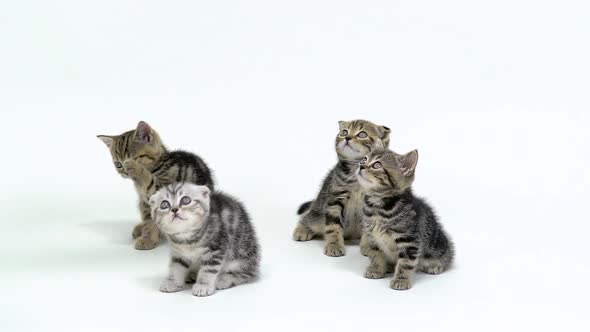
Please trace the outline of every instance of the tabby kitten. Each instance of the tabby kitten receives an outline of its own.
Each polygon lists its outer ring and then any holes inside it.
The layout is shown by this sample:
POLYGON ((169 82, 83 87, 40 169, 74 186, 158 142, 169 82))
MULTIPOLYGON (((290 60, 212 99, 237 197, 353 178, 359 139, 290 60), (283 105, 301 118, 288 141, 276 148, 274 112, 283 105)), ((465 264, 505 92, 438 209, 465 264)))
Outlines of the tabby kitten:
MULTIPOLYGON (((340 162, 329 172, 322 185, 320 192, 314 201, 305 203, 300 207, 298 213, 301 217, 293 235, 295 241, 309 241, 317 235, 323 235, 326 243, 324 253, 329 256, 336 257, 345 255, 344 238, 357 239, 362 236, 360 223, 362 202, 362 194, 356 176, 356 170, 361 159, 376 147, 388 148, 390 129, 384 126, 380 126, 364 120, 340 121, 340 131, 336 138, 335 147, 340 162)), ((365 240, 361 238, 361 251, 366 254, 365 240)))
POLYGON ((370 264, 364 276, 371 279, 383 278, 390 264, 395 265, 393 280, 390 285, 395 290, 405 290, 411 287, 412 279, 417 269, 429 274, 440 274, 448 268, 454 257, 454 245, 444 230, 432 208, 422 199, 414 196, 411 189, 418 158, 417 150, 402 156, 388 150, 376 149, 361 161, 357 174, 359 181, 365 192, 362 224, 367 241, 370 264))
POLYGON ((140 121, 135 129, 116 136, 110 136, 102 135, 96 136, 106 144, 110 151, 115 168, 122 177, 132 179, 134 183, 139 196, 139 206, 142 222, 133 229, 132 236, 135 241, 135 248, 141 250, 147 250, 155 248, 158 244, 160 239, 159 231, 151 218, 148 200, 161 186, 176 182, 189 182, 201 185, 205 185, 213 189, 214 185, 211 172, 203 160, 199 157, 191 153, 182 151, 168 151, 164 146, 158 134, 146 122, 140 121))
POLYGON ((163 292, 176 292, 184 289, 185 281, 191 272, 196 272, 196 281, 192 288, 193 296, 210 296, 217 289, 221 290, 253 280, 259 273, 259 258, 258 245, 255 232, 248 215, 242 204, 233 198, 220 193, 211 193, 208 187, 185 183, 170 185, 162 188, 150 198, 151 211, 153 218, 161 231, 170 240, 171 252, 168 277, 162 282, 160 289, 163 292))

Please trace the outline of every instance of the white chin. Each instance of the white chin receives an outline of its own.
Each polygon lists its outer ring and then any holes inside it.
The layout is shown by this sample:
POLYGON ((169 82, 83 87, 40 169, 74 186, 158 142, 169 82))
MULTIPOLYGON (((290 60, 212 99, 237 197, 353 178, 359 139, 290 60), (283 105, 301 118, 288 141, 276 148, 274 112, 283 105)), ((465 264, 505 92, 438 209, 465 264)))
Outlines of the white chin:
POLYGON ((340 155, 348 159, 356 160, 362 158, 364 155, 362 153, 352 149, 352 148, 348 146, 343 146, 345 147, 340 148, 340 155))

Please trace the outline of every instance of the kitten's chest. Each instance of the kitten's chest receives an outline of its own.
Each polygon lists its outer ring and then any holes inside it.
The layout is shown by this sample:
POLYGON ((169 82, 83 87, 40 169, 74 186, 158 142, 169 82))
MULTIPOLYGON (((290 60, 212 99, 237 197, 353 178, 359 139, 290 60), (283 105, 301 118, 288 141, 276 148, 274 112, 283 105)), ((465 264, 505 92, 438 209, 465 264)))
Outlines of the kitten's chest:
POLYGON ((353 184, 350 189, 350 195, 348 199, 344 210, 344 214, 345 222, 349 225, 355 224, 360 226, 360 222, 362 215, 362 208, 364 204, 363 199, 364 195, 358 184, 353 184))
POLYGON ((171 248, 176 255, 181 257, 184 259, 189 261, 194 264, 199 262, 206 248, 201 248, 193 245, 181 244, 171 244, 171 248))
POLYGON ((392 230, 390 222, 379 216, 374 216, 363 219, 363 227, 364 231, 369 233, 379 248, 388 256, 393 256, 397 250, 397 244, 396 239, 402 236, 402 234, 397 233, 392 230))

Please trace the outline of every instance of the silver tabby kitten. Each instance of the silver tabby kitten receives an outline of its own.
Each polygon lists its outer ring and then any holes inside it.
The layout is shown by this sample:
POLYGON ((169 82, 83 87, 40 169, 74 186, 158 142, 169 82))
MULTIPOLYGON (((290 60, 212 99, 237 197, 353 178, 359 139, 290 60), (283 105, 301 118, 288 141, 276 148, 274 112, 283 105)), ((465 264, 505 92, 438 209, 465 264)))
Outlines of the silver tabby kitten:
POLYGON ((149 199, 153 218, 161 232, 169 239, 171 248, 171 257, 169 265, 169 275, 162 283, 160 288, 161 292, 175 292, 183 290, 189 274, 196 272, 196 281, 192 288, 193 296, 210 296, 217 290, 224 289, 250 281, 257 277, 259 272, 259 248, 255 232, 248 215, 242 204, 233 198, 218 192, 211 193, 208 187, 186 183, 170 185, 162 188, 149 199))
MULTIPOLYGON (((388 148, 390 129, 384 126, 380 126, 364 120, 340 121, 340 129, 336 139, 335 146, 339 162, 328 174, 315 201, 304 203, 299 209, 298 213, 301 217, 293 235, 295 241, 309 241, 317 235, 323 235, 326 243, 324 253, 329 256, 337 257, 345 255, 344 238, 357 239, 361 237, 360 221, 361 217, 360 210, 362 206, 362 194, 356 176, 359 161, 376 147, 388 148)), ((361 239, 361 251, 366 254, 364 239, 361 239)))
POLYGON ((361 161, 358 173, 359 182, 365 191, 362 223, 368 246, 368 253, 370 264, 364 276, 372 279, 383 278, 389 266, 395 265, 391 289, 404 290, 411 288, 412 279, 417 269, 429 274, 440 274, 448 268, 454 257, 454 245, 444 230, 432 208, 424 200, 413 195, 411 188, 418 159, 417 150, 404 155, 399 155, 391 151, 376 149, 361 161))

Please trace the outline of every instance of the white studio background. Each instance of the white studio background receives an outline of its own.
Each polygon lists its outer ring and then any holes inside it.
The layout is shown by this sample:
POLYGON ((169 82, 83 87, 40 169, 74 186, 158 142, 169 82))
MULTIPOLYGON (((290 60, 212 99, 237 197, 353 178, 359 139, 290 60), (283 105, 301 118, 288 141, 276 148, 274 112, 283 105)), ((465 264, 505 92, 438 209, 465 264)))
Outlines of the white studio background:
POLYGON ((584 1, 474 0, 422 1, 140 1, 0 1, 0 128, 2 189, 0 193, 3 239, 0 243, 0 331, 49 331, 218 330, 358 330, 414 328, 418 330, 586 330, 590 269, 588 254, 589 151, 590 6, 584 1), (332 143, 338 129, 336 121, 363 118, 392 127, 392 148, 402 153, 418 147, 420 154, 415 191, 431 200, 457 245, 457 264, 442 276, 418 275, 413 289, 404 293, 388 289, 388 280, 367 280, 362 277, 367 261, 352 244, 344 258, 324 257, 321 240, 301 244, 290 240, 298 205, 314 196, 325 173, 336 161, 332 143), (167 265, 167 245, 145 253, 133 250, 129 232, 138 218, 133 186, 116 175, 107 150, 95 134, 116 134, 133 128, 140 119, 151 123, 170 148, 183 148, 200 154, 214 170, 219 187, 243 200, 252 214, 263 247, 263 276, 258 283, 223 291, 205 299, 192 297, 189 292, 162 295, 157 289, 167 265))

